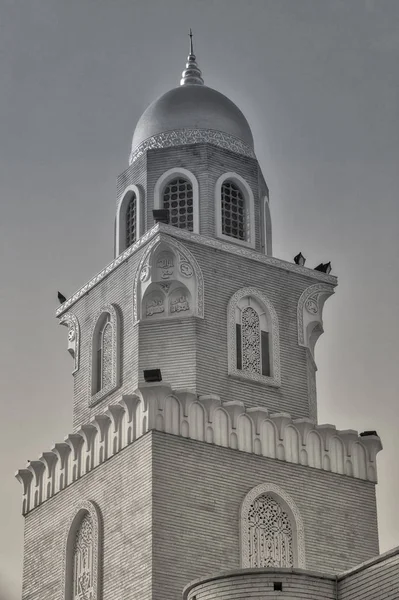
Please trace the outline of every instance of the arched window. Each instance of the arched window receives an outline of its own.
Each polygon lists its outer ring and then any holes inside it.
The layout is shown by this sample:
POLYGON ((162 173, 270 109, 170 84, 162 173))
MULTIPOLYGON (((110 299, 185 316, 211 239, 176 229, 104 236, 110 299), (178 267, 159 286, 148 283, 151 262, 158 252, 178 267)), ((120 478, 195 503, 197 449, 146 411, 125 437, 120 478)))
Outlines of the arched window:
POLYGON ((278 387, 280 383, 279 336, 277 315, 273 306, 264 294, 253 288, 241 288, 230 300, 228 310, 228 344, 229 374, 269 384, 278 387))
POLYGON ((128 247, 136 241, 137 237, 137 198, 135 193, 133 193, 128 203, 126 213, 126 247, 128 247))
POLYGON ((262 568, 266 567, 291 568, 296 567, 305 568, 304 537, 304 530, 303 521, 296 505, 290 496, 277 485, 266 483, 253 488, 246 496, 243 502, 241 510, 241 541, 242 567, 262 568))
POLYGON ((94 404, 116 389, 119 384, 119 319, 117 311, 113 305, 106 305, 100 312, 96 320, 92 334, 90 351, 91 355, 91 370, 90 374, 91 384, 90 405, 94 404))
POLYGON ((73 519, 65 534, 64 550, 62 564, 62 572, 64 583, 64 600, 100 600, 100 591, 102 544, 102 522, 100 510, 94 502, 87 501, 78 505, 73 519))
POLYGON ((169 210, 169 225, 190 231, 194 231, 194 217, 193 194, 193 187, 190 181, 181 177, 177 177, 167 183, 163 192, 163 208, 169 210))
POLYGON ((237 304, 236 313, 236 357, 237 369, 269 377, 270 375, 269 326, 267 320, 266 313, 255 299, 250 297, 245 297, 237 304))
POLYGON ((217 181, 215 187, 216 229, 216 235, 227 240, 242 244, 248 247, 255 248, 255 239, 254 198, 252 190, 246 181, 236 173, 231 172, 223 174, 217 181))
POLYGON ((98 334, 98 342, 96 354, 96 376, 94 393, 96 393, 110 385, 112 378, 112 326, 110 322, 110 317, 109 313, 105 313, 98 334))
POLYGON ((244 196, 241 190, 234 182, 227 180, 222 184, 221 193, 222 228, 222 234, 243 241, 247 241, 247 213, 244 196))
POLYGON ((73 552, 73 589, 72 600, 84 600, 93 598, 94 594, 93 559, 94 542, 93 537, 93 523, 90 515, 86 513, 82 520, 75 537, 73 552))
POLYGON ((263 494, 254 499, 249 508, 248 515, 249 555, 250 567, 278 567, 289 568, 294 566, 293 547, 293 534, 292 527, 289 516, 275 498, 269 494, 263 494))
POLYGON ((137 241, 142 233, 141 216, 141 209, 143 198, 143 193, 139 186, 133 185, 129 185, 123 192, 118 203, 116 215, 115 237, 115 251, 117 256, 127 249, 137 241))

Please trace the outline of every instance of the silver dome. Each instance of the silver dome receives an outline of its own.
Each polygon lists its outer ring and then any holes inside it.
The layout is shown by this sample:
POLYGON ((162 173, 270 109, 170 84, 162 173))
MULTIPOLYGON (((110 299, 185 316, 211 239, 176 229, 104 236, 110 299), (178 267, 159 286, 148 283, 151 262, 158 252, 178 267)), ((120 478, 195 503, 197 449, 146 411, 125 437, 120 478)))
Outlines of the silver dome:
POLYGON ((132 148, 133 152, 147 139, 162 133, 185 129, 196 130, 208 130, 226 133, 239 139, 253 149, 254 145, 251 129, 244 115, 234 103, 221 93, 204 85, 186 84, 167 92, 151 104, 145 111, 138 122, 133 137, 132 148))

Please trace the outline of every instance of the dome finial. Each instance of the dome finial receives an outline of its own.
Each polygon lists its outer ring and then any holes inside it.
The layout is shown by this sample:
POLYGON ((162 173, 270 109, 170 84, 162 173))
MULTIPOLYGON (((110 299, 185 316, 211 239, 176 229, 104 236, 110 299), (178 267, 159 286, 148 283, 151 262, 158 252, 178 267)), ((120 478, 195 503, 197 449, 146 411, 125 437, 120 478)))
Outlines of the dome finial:
POLYGON ((191 27, 189 31, 190 43, 190 47, 185 70, 182 73, 182 77, 180 81, 180 85, 185 85, 189 84, 196 85, 204 85, 204 80, 203 80, 201 71, 198 66, 196 62, 196 57, 193 51, 193 36, 191 27))

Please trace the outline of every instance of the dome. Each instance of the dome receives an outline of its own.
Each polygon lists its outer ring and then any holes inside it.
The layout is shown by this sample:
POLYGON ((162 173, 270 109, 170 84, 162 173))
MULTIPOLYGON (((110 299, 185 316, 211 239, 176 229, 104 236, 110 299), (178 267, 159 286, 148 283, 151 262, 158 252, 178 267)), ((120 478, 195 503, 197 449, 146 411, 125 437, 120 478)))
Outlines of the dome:
POLYGON ((165 93, 151 104, 145 111, 138 122, 133 136, 132 151, 134 151, 147 139, 160 134, 183 129, 216 131, 227 134, 239 139, 253 150, 254 144, 251 130, 245 116, 234 103, 221 93, 204 85, 186 83, 165 93))

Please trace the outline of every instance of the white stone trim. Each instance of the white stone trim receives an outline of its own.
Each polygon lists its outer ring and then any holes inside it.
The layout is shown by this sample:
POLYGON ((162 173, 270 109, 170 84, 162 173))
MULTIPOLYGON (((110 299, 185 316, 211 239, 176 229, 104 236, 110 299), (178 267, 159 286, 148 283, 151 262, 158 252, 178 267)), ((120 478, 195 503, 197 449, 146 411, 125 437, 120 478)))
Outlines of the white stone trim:
POLYGON ((73 549, 76 533, 85 514, 89 514, 93 527, 93 583, 94 593, 93 600, 101 600, 102 557, 102 545, 103 529, 102 516, 99 508, 95 502, 90 500, 77 503, 74 509, 74 515, 72 521, 68 525, 64 533, 64 537, 61 570, 61 588, 63 591, 63 598, 66 600, 73 600, 72 586, 73 564, 73 549))
POLYGON ((242 566, 244 568, 250 567, 249 552, 248 525, 248 515, 249 509, 254 500, 260 496, 266 494, 272 495, 281 506, 288 512, 293 528, 293 535, 294 567, 303 569, 306 568, 305 553, 305 541, 303 520, 296 504, 289 494, 279 486, 272 483, 263 483, 251 489, 245 497, 241 506, 240 525, 241 556, 242 566))
POLYGON ((279 387, 281 383, 280 352, 279 331, 278 317, 274 307, 266 295, 254 287, 244 287, 237 291, 231 298, 228 304, 227 319, 228 361, 228 371, 229 375, 237 377, 241 379, 253 381, 275 387, 279 387), (268 321, 270 325, 270 358, 271 376, 266 376, 237 369, 236 360, 236 307, 240 300, 246 296, 255 298, 263 307, 268 317, 268 321))
POLYGON ((242 176, 234 172, 226 172, 217 179, 215 186, 215 216, 216 236, 223 240, 229 241, 230 243, 244 246, 248 248, 255 248, 255 220, 254 197, 253 193, 249 185, 242 176), (226 180, 230 180, 238 186, 243 193, 245 200, 245 207, 247 223, 248 236, 248 240, 245 241, 236 239, 230 236, 224 235, 222 232, 221 196, 221 189, 223 184, 226 180))
POLYGON ((164 431, 171 434, 205 442, 270 459, 300 465, 370 482, 377 483, 376 455, 382 448, 380 437, 372 435, 361 437, 353 430, 340 431, 328 424, 317 425, 310 419, 302 418, 292 419, 288 413, 269 413, 267 409, 259 407, 246 408, 243 402, 237 401, 222 402, 216 394, 200 396, 188 391, 174 391, 163 382, 159 384, 144 384, 131 395, 121 396, 118 402, 107 407, 104 413, 97 415, 90 420, 89 425, 94 426, 97 441, 87 445, 87 426, 83 425, 81 429, 65 439, 66 443, 55 444, 51 452, 45 452, 35 461, 30 461, 27 467, 18 471, 16 477, 23 486, 23 514, 26 514, 107 460, 150 430, 164 431), (115 428, 115 415, 118 415, 119 426, 115 428), (50 483, 49 494, 45 493, 46 484, 50 483), (80 468, 85 462, 88 466, 88 470, 80 468), (358 444, 363 451, 355 452, 358 444))
POLYGON ((139 239, 142 233, 142 213, 144 193, 138 185, 129 185, 123 192, 118 202, 116 214, 116 229, 115 233, 116 237, 115 244, 116 256, 119 256, 126 248, 126 211, 128 203, 130 200, 133 192, 136 196, 136 241, 139 239))
POLYGON ((190 129, 186 128, 184 129, 167 131, 148 138, 141 143, 138 148, 132 148, 129 160, 129 166, 141 156, 151 149, 163 148, 193 144, 208 143, 228 150, 251 158, 256 159, 254 151, 251 147, 238 138, 232 135, 227 133, 209 129, 190 129))
MULTIPOLYGON (((74 332, 74 340, 72 341, 68 339, 68 350, 74 359, 74 368, 71 374, 73 374, 79 369, 80 349, 80 328, 78 320, 76 316, 72 313, 65 313, 60 320, 59 324, 67 327, 74 332)), ((69 331, 68 334, 69 337, 69 331)))
POLYGON ((89 354, 89 406, 93 406, 117 389, 120 385, 120 348, 121 344, 120 335, 120 319, 118 310, 116 305, 110 304, 102 307, 95 317, 90 337, 89 354), (113 358, 112 379, 111 384, 95 393, 93 393, 93 385, 95 376, 95 372, 93 351, 95 344, 95 339, 98 334, 98 329, 104 314, 109 314, 110 318, 110 323, 112 327, 112 342, 113 358))
POLYGON ((191 266, 195 276, 197 289, 196 298, 194 298, 194 305, 192 314, 200 318, 204 318, 204 283, 202 271, 196 259, 185 246, 170 236, 162 235, 158 235, 150 242, 144 252, 137 269, 134 280, 133 293, 133 323, 136 324, 140 319, 140 309, 139 304, 141 300, 140 287, 140 277, 144 277, 144 273, 147 272, 146 279, 150 274, 150 270, 149 263, 153 254, 161 244, 170 247, 173 253, 178 255, 179 265, 187 263, 191 266))
POLYGON ((177 177, 181 176, 186 179, 192 184, 193 192, 193 216, 194 214, 193 225, 194 229, 193 233, 200 233, 199 199, 199 187, 198 182, 194 174, 190 171, 181 167, 174 168, 171 168, 160 176, 155 185, 154 192, 154 209, 163 209, 163 190, 169 182, 177 177))
POLYGON ((301 275, 317 281, 325 282, 333 286, 337 285, 337 277, 330 275, 291 263, 275 257, 265 255, 254 250, 242 247, 233 243, 223 242, 217 239, 204 236, 164 224, 158 223, 149 230, 134 244, 126 250, 79 289, 56 310, 56 318, 61 315, 78 300, 116 269, 119 265, 127 260, 150 241, 155 237, 164 234, 186 241, 199 244, 205 247, 209 247, 271 266, 301 275))
POLYGON ((269 200, 266 195, 263 200, 263 221, 264 243, 264 251, 266 255, 272 255, 272 231, 271 216, 270 209, 269 200))
POLYGON ((328 297, 334 293, 333 286, 322 283, 318 283, 310 286, 304 290, 299 299, 297 309, 298 335, 298 345, 308 348, 314 358, 314 348, 318 338, 323 332, 323 324, 322 315, 324 304, 328 297))

